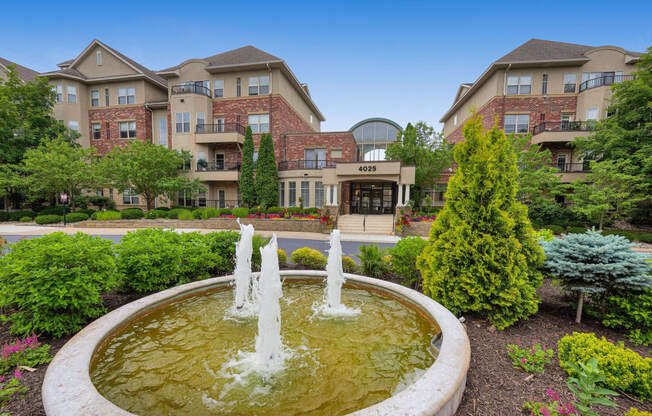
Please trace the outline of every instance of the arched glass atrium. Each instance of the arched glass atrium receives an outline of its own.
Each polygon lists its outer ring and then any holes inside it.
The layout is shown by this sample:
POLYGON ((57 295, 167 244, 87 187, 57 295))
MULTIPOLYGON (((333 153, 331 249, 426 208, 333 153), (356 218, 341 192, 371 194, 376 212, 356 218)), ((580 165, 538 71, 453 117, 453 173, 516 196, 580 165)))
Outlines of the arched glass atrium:
POLYGON ((362 121, 356 124, 350 129, 353 133, 357 146, 357 154, 356 156, 358 161, 374 161, 385 160, 385 151, 389 143, 396 141, 398 134, 402 129, 398 124, 390 120, 382 118, 371 118, 362 121))

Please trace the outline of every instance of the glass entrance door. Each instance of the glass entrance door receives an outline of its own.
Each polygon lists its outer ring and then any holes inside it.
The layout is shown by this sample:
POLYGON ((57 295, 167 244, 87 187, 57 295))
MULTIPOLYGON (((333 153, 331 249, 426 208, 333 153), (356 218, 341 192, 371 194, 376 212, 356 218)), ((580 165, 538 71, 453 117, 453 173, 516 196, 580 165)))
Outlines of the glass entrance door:
POLYGON ((392 214, 396 205, 395 196, 396 185, 392 183, 352 183, 350 197, 350 212, 353 214, 361 214, 365 215, 376 214, 392 214))

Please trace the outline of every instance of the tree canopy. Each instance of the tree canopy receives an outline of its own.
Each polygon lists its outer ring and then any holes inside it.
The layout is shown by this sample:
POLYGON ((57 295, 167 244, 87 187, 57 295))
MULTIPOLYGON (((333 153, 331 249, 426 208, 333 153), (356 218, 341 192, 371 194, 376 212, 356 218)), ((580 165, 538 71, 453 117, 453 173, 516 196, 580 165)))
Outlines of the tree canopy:
POLYGON ((263 133, 260 140, 259 153, 256 170, 256 178, 255 182, 257 199, 260 206, 265 208, 278 205, 278 195, 279 189, 278 172, 273 141, 271 133, 263 133))

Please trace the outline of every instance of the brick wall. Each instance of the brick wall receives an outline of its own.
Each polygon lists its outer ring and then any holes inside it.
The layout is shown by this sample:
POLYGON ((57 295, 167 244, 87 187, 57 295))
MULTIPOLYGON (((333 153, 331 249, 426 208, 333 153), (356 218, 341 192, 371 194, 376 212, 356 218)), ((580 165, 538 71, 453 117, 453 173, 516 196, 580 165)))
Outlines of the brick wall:
POLYGON ((305 159, 305 148, 323 148, 327 149, 327 159, 338 161, 355 161, 356 155, 356 145, 352 132, 326 132, 323 133, 288 134, 282 137, 280 143, 280 149, 283 153, 278 161, 287 160, 285 161, 301 160, 305 159), (342 158, 334 158, 331 154, 331 150, 341 150, 342 154, 342 158))
POLYGON ((99 152, 103 155, 109 152, 116 146, 123 146, 127 144, 129 140, 120 138, 119 121, 136 121, 136 138, 144 142, 151 142, 152 135, 151 114, 144 106, 132 106, 129 107, 89 109, 89 135, 91 138, 91 146, 97 148, 99 152), (92 139, 92 123, 101 123, 101 139, 98 140, 92 139))

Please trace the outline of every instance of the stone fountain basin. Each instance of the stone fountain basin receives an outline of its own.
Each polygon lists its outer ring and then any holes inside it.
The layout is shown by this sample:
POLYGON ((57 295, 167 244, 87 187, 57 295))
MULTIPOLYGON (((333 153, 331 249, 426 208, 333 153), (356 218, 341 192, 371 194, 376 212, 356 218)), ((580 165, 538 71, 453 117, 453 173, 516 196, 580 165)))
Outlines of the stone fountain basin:
MULTIPOLYGON (((133 414, 119 407, 102 396, 96 389, 90 378, 90 369, 94 354, 105 340, 124 326, 153 308, 161 307, 171 302, 222 286, 231 285, 234 276, 225 276, 195 282, 171 288, 151 295, 125 305, 107 314, 88 325, 67 342, 58 352, 48 367, 42 387, 42 398, 46 414, 52 416, 129 416, 133 414)), ((453 314, 434 300, 416 291, 394 283, 352 274, 345 274, 347 285, 380 292, 408 303, 437 325, 441 331, 441 344, 437 359, 415 383, 393 396, 372 406, 351 413, 356 416, 393 415, 449 416, 455 414, 465 389, 466 377, 470 362, 470 343, 464 328, 453 314)), ((308 279, 323 280, 327 275, 325 271, 294 270, 280 272, 283 279, 308 279)))

